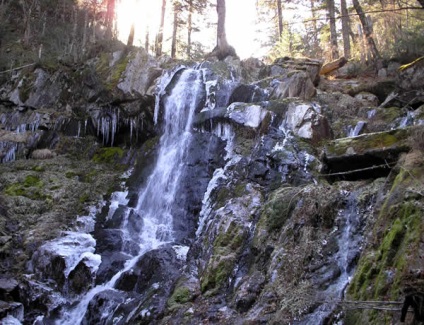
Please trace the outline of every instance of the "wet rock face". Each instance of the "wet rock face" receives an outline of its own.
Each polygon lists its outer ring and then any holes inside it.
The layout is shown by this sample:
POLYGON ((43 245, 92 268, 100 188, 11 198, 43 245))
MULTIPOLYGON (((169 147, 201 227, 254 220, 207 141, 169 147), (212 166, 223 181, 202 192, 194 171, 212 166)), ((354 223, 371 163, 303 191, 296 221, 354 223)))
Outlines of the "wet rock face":
POLYGON ((224 165, 224 142, 217 137, 212 137, 205 133, 197 133, 193 135, 193 139, 187 153, 187 165, 182 175, 177 197, 172 211, 174 218, 174 225, 176 242, 186 245, 190 244, 193 239, 202 205, 202 201, 207 188, 208 183, 214 171, 224 165))
MULTIPOLYGON (((419 247, 419 237, 412 229, 419 229, 421 190, 408 175, 394 168, 387 179, 328 183, 321 175, 321 144, 333 136, 345 137, 348 129, 363 121, 362 133, 398 127, 401 123, 394 121, 408 113, 398 107, 376 107, 381 101, 380 89, 365 87, 358 81, 348 80, 337 89, 343 91, 329 93, 328 83, 316 93, 320 63, 316 61, 281 58, 269 67, 255 60, 243 62, 236 60, 203 63, 205 88, 198 100, 193 133, 172 212, 175 241, 146 253, 119 278, 114 289, 97 293, 89 305, 82 323, 156 324, 245 323, 292 323, 308 314, 302 321, 315 320, 324 299, 331 296, 340 300, 345 275, 352 276, 359 258, 359 272, 349 291, 352 297, 371 300, 361 279, 388 296, 399 297, 398 283, 405 282, 420 286, 419 266, 408 254, 401 254, 412 241, 419 247), (360 259, 363 236, 368 233, 379 237, 369 239, 372 253, 360 259), (379 204, 385 215, 376 217, 373 211, 376 200, 383 197, 388 200, 379 204), (354 205, 355 222, 346 223, 345 212, 354 205), (379 272, 367 272, 372 267, 380 267, 379 272), (189 250, 187 257, 181 255, 180 249, 189 250), (349 227, 354 230, 344 238, 349 227), (407 263, 397 256, 407 256, 407 263), (383 279, 375 274, 389 274, 383 279)), ((82 295, 96 284, 104 284, 123 268, 131 257, 140 253, 138 233, 146 226, 142 216, 128 208, 137 206, 138 190, 151 174, 158 150, 159 136, 152 138, 161 129, 154 126, 154 81, 162 72, 160 64, 141 51, 126 57, 117 54, 104 56, 77 71, 76 81, 63 71, 53 75, 38 69, 32 79, 21 76, 6 86, 0 109, 0 160, 12 156, 10 149, 16 145, 15 158, 28 157, 28 161, 1 165, 0 180, 1 185, 0 214, 9 217, 9 221, 0 220, 3 270, 17 270, 20 275, 29 256, 33 256, 24 281, 17 287, 0 286, 1 299, 20 301, 26 308, 25 322, 31 323, 41 314, 50 315, 45 321, 51 321, 66 308, 62 298, 82 295), (116 163, 122 153, 125 162, 138 161, 129 183, 128 203, 121 203, 109 216, 107 211, 98 214, 92 238, 87 237, 65 243, 73 247, 85 242, 89 254, 67 254, 45 246, 47 239, 57 244, 60 230, 81 229, 74 218, 87 205, 99 201, 104 193, 116 191, 109 186, 118 180, 107 176, 119 172, 102 164, 116 163), (125 146, 137 147, 138 158, 121 149, 125 146), (120 226, 127 223, 125 242, 120 226), (103 75, 111 67, 116 77, 103 75), (57 77, 58 84, 50 84, 51 77, 57 77), (112 144, 118 148, 98 148, 112 144), (65 153, 78 159, 69 161, 65 153), (59 84, 68 90, 58 92, 59 84)), ((363 138, 336 142, 344 151, 327 159, 335 165, 350 166, 363 148, 363 138)), ((370 163, 369 154, 391 147, 386 138, 380 138, 369 145, 365 159, 370 163)), ((166 101, 184 70, 180 71, 159 97, 166 101)), ((403 166, 416 178, 423 173, 410 161, 403 166)))
POLYGON ((86 313, 82 321, 85 324, 99 324, 113 321, 113 311, 115 307, 119 304, 124 302, 126 296, 124 296, 118 292, 111 290, 107 290, 99 293, 92 299, 89 305, 86 313))

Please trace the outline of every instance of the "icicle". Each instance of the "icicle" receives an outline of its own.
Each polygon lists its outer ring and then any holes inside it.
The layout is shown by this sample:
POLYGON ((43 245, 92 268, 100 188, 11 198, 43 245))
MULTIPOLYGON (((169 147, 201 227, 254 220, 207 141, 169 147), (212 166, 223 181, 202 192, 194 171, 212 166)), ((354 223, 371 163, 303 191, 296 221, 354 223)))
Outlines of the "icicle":
POLYGON ((82 122, 78 121, 78 127, 77 136, 75 137, 80 138, 81 128, 81 123, 82 122))

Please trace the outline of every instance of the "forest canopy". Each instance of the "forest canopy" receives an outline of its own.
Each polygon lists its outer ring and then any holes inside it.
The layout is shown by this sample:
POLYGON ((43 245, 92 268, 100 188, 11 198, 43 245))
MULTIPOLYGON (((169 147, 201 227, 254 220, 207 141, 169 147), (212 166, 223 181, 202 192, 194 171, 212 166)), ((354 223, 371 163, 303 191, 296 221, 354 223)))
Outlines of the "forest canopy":
POLYGON ((202 59, 221 43, 218 36, 223 27, 226 41, 242 59, 252 56, 268 61, 284 56, 318 58, 328 62, 342 56, 364 62, 393 59, 406 62, 424 54, 424 0, 339 0, 225 0, 164 0, 158 1, 136 0, 2 0, 0 4, 0 71, 23 65, 38 62, 48 65, 54 62, 75 63, 95 56, 102 52, 110 52, 130 46, 142 47, 155 56, 168 55, 177 59, 202 59), (219 17, 216 3, 226 6, 226 18, 219 17), (218 22, 224 18, 224 24, 218 22))

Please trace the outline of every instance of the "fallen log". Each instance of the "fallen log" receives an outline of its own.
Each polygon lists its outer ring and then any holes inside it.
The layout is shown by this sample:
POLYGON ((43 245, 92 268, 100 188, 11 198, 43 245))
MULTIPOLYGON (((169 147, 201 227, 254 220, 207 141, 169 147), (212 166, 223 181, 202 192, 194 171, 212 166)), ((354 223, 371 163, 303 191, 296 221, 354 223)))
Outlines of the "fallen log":
POLYGON ((344 66, 348 61, 345 57, 342 57, 334 61, 328 63, 324 65, 323 66, 320 71, 320 75, 325 75, 338 69, 344 66))

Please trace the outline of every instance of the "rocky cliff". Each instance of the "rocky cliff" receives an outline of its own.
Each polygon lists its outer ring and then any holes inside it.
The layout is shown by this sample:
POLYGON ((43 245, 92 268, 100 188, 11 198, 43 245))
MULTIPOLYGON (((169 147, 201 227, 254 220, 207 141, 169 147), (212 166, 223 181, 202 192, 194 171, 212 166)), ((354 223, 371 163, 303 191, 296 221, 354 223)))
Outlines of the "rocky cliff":
POLYGON ((0 88, 0 219, 2 315, 27 323, 75 323, 75 319, 84 324, 334 324, 399 323, 401 302, 407 290, 423 290, 423 206, 422 177, 424 141, 422 87, 417 83, 424 72, 422 60, 383 79, 324 79, 319 77, 321 62, 315 60, 282 58, 267 66, 255 59, 240 61, 228 57, 225 62, 174 62, 168 59, 155 60, 139 50, 102 55, 80 66, 34 67, 12 72, 0 88), (170 104, 193 102, 193 116, 184 132, 189 137, 170 143, 165 136, 180 139, 181 132, 172 128, 182 115, 168 117, 170 104), (144 235, 151 225, 148 216, 164 209, 161 215, 169 213, 168 225, 160 224, 151 247, 144 235), (172 168, 160 169, 162 157, 171 155, 185 143, 172 168), (155 172, 161 176, 149 191, 155 172), (161 185, 163 174, 173 175, 161 185))

